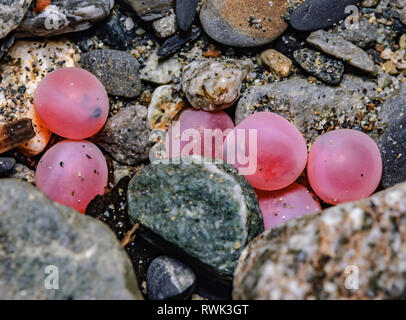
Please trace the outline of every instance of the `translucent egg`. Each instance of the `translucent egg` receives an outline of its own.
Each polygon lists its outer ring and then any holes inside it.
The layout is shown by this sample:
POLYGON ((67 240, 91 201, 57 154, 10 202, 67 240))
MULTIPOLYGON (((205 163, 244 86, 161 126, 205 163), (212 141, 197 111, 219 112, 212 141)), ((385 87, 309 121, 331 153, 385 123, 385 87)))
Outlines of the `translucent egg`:
POLYGON ((95 196, 104 194, 108 179, 108 173, 107 164, 104 156, 97 146, 90 142, 86 141, 79 141, 65 140, 54 145, 44 154, 37 166, 35 179, 37 187, 47 195, 50 199, 54 201, 72 208, 82 213, 84 213, 88 204, 95 196))

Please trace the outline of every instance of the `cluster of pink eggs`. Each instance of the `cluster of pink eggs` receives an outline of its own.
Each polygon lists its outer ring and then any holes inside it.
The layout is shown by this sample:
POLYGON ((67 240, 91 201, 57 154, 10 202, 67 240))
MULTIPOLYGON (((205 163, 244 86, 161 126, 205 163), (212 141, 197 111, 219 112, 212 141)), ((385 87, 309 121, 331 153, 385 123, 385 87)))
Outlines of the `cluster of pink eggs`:
MULTIPOLYGON (((309 155, 305 140, 295 126, 282 117, 270 112, 260 112, 250 116, 236 126, 225 111, 206 112, 191 108, 182 112, 178 120, 169 129, 167 137, 167 149, 169 157, 191 155, 200 155, 210 158, 220 158, 236 167, 255 188, 267 230, 288 220, 319 211, 321 207, 318 198, 329 204, 333 205, 366 197, 373 193, 379 184, 382 173, 382 160, 377 146, 371 138, 358 130, 335 130, 320 136, 311 147, 309 155), (296 182, 306 168, 309 183, 316 196, 308 188, 296 182), (247 173, 243 170, 247 163, 255 164, 254 171, 247 173), (249 131, 255 131, 254 139, 249 139, 249 131), (183 139, 184 133, 191 130, 192 134, 183 139), (205 134, 209 131, 214 134, 209 137, 205 134)), ((91 200, 97 195, 104 193, 108 178, 108 171, 106 161, 101 151, 92 143, 85 140, 98 132, 105 124, 109 110, 108 96, 105 89, 98 79, 90 73, 80 68, 63 68, 52 72, 40 82, 34 96, 34 103, 37 114, 49 129, 60 136, 67 139, 52 146, 42 157, 36 170, 36 185, 51 199, 75 209, 83 213, 91 200)))
POLYGON ((223 159, 240 170, 255 189, 264 218, 265 229, 269 229, 286 221, 319 211, 321 207, 317 197, 326 203, 334 205, 367 197, 373 193, 379 185, 382 173, 382 160, 378 147, 370 137, 360 131, 347 129, 331 131, 319 137, 312 146, 309 154, 304 138, 294 125, 279 115, 269 112, 259 112, 248 117, 235 127, 230 117, 224 111, 208 112, 189 109, 180 114, 179 121, 169 130, 168 147, 169 157, 173 156, 176 138, 172 137, 172 131, 177 127, 177 138, 180 142, 181 156, 199 154, 209 158, 219 157, 219 150, 223 159), (308 181, 316 196, 304 186, 296 182, 307 167, 308 181), (191 135, 182 140, 183 132, 194 129, 201 134, 200 141, 191 135), (255 163, 255 170, 246 174, 242 170, 249 163, 255 163), (221 136, 223 140, 221 147, 213 147, 221 136), (255 139, 248 139, 250 130, 255 132, 255 139), (212 133, 211 129, 218 129, 217 135, 212 133), (195 143, 199 143, 198 148, 192 148, 195 143), (204 147, 210 141, 210 148, 204 147), (245 159, 244 163, 237 159, 245 159), (254 143, 256 148, 251 148, 254 143))

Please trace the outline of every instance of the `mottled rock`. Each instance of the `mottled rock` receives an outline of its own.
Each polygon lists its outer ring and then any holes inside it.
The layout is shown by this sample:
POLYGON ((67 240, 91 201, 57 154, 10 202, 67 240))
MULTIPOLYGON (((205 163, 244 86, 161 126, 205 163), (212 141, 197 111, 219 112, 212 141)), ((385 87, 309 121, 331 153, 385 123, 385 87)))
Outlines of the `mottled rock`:
POLYGON ((107 121, 105 127, 95 136, 92 139, 95 143, 109 153, 114 159, 123 164, 134 165, 148 159, 150 148, 149 136, 150 132, 147 119, 147 110, 145 107, 138 105, 130 106, 123 109, 107 121))
POLYGON ((30 155, 36 155, 42 152, 48 143, 51 134, 36 114, 33 105, 33 95, 38 84, 47 74, 55 69, 62 67, 70 67, 75 66, 79 58, 78 51, 74 44, 67 40, 61 39, 57 41, 17 41, 10 50, 8 54, 11 58, 0 65, 0 110, 0 124, 24 118, 28 118, 32 119, 34 128, 36 133, 35 137, 21 146, 24 152, 30 155))
POLYGON ((195 18, 197 13, 198 4, 199 4, 201 0, 177 0, 176 3, 176 11, 177 23, 181 31, 186 32, 190 29, 195 18))
POLYGON ((241 47, 250 47, 262 45, 269 43, 276 39, 286 30, 288 26, 282 16, 287 13, 288 0, 275 0, 271 1, 265 0, 207 0, 203 5, 200 14, 200 21, 206 33, 215 40, 225 45, 241 47))
POLYGON ((0 61, 3 57, 8 51, 14 43, 15 39, 15 35, 14 33, 10 33, 6 38, 2 39, 0 39, 0 61))
POLYGON ((196 283, 196 275, 190 268, 178 260, 165 256, 161 256, 154 259, 148 268, 147 277, 147 286, 148 298, 152 300, 188 299, 191 295, 196 283))
POLYGON ((12 173, 9 177, 15 179, 19 181, 26 182, 30 184, 35 185, 35 171, 30 169, 25 165, 18 163, 16 163, 12 173))
POLYGON ((183 69, 182 80, 182 84, 183 90, 190 104, 197 109, 210 111, 227 108, 233 105, 239 97, 243 81, 247 74, 246 71, 240 68, 237 61, 232 60, 226 61, 218 61, 206 59, 199 61, 194 61, 188 65, 183 69))
POLYGON ((358 25, 352 25, 351 28, 346 28, 345 23, 343 23, 337 28, 335 32, 339 35, 345 39, 362 48, 367 48, 371 46, 377 39, 378 35, 378 31, 376 25, 370 23, 369 20, 361 16, 358 21, 358 25))
POLYGON ((250 240, 263 231, 263 224, 262 217, 254 191, 245 178, 238 174, 237 170, 231 166, 220 161, 216 164, 197 156, 184 158, 178 163, 162 163, 148 166, 132 179, 129 186, 128 197, 129 214, 134 223, 139 222, 142 226, 138 234, 161 248, 165 248, 166 252, 176 252, 183 255, 182 261, 190 265, 194 265, 196 270, 209 274, 221 281, 227 282, 231 280, 240 253, 250 240))
POLYGON ((185 45, 189 42, 193 42, 195 40, 200 36, 202 31, 200 27, 196 27, 191 30, 189 34, 183 35, 185 34, 177 34, 171 37, 164 42, 159 48, 157 52, 157 55, 161 57, 167 57, 179 50, 185 45))
POLYGON ((242 254, 234 278, 234 299, 385 299, 405 299, 406 278, 404 276, 406 269, 406 184, 402 184, 361 201, 339 205, 312 216, 288 222, 285 226, 270 230, 253 240, 242 254))
POLYGON ((306 31, 311 31, 330 27, 337 23, 352 12, 345 9, 349 6, 357 4, 360 0, 342 0, 338 1, 312 0, 306 0, 293 11, 290 17, 290 23, 295 30, 306 31))
POLYGON ((139 63, 130 53, 123 51, 104 49, 99 49, 81 55, 80 63, 82 67, 96 76, 103 84, 109 94, 129 98, 137 97, 141 92, 141 80, 139 74, 139 63))
POLYGON ((406 147, 405 143, 406 137, 406 83, 402 83, 399 91, 392 98, 385 101, 385 103, 382 107, 382 120, 386 123, 387 127, 386 132, 383 134, 378 143, 381 153, 383 161, 383 170, 382 185, 386 188, 390 187, 398 183, 406 181, 406 147))
POLYGON ((152 130, 160 130, 167 131, 172 121, 176 116, 186 105, 181 94, 175 90, 171 85, 165 85, 156 88, 152 95, 150 104, 148 108, 148 118, 149 128, 152 130))
POLYGON ((166 38, 176 33, 177 27, 176 20, 176 16, 175 14, 171 14, 158 20, 154 21, 152 25, 156 36, 160 38, 166 38))
POLYGON ((48 299, 142 299, 130 260, 108 227, 93 219, 82 215, 66 207, 53 203, 42 193, 34 187, 26 183, 6 179, 0 182, 0 238, 3 254, 0 255, 0 298, 8 300, 48 299), (54 277, 58 271, 58 281, 54 277))
POLYGON ((4 38, 11 32, 16 29, 23 19, 29 8, 31 4, 32 0, 3 0, 0 4, 0 39, 4 38))
POLYGON ((46 37, 68 33, 82 31, 88 29, 96 22, 105 18, 109 15, 114 4, 114 0, 52 0, 51 5, 47 6, 44 11, 40 12, 28 11, 24 19, 17 30, 19 37, 39 36, 46 37))
POLYGON ((294 57, 297 63, 305 70, 309 73, 315 76, 321 80, 326 82, 330 84, 337 84, 340 82, 344 72, 344 64, 340 61, 329 57, 317 51, 307 48, 303 48, 305 49, 298 50, 294 52, 294 57))
POLYGON ((0 177, 4 177, 10 175, 15 166, 16 162, 14 158, 4 158, 0 157, 0 177))
POLYGON ((131 6, 140 18, 146 21, 150 21, 158 19, 163 17, 172 7, 172 0, 123 0, 131 6))
POLYGON ((174 77, 180 77, 182 69, 182 66, 179 61, 175 58, 171 58, 167 60, 160 60, 158 55, 156 53, 152 53, 148 59, 145 66, 141 71, 140 75, 141 79, 147 81, 152 82, 158 84, 167 84, 171 82, 174 77))
POLYGON ((353 66, 362 70, 369 73, 376 74, 377 70, 373 60, 369 57, 367 53, 360 48, 348 41, 341 37, 331 33, 321 30, 314 32, 307 38, 307 42, 315 47, 320 50, 324 52, 348 63, 353 66))
POLYGON ((274 77, 279 80, 282 78, 288 77, 291 72, 292 64, 292 60, 287 57, 279 52, 273 49, 269 49, 262 52, 260 56, 261 60, 268 68, 271 72, 274 77))
POLYGON ((296 78, 281 82, 247 89, 237 105, 235 119, 237 125, 249 115, 263 111, 268 111, 277 113, 292 122, 304 136, 307 142, 311 143, 321 134, 334 128, 351 128, 362 129, 374 137, 378 134, 373 130, 375 122, 368 123, 370 118, 377 119, 377 110, 370 110, 368 106, 370 99, 378 96, 377 87, 374 82, 364 81, 360 78, 352 76, 344 75, 343 79, 338 87, 334 87, 317 84, 313 84, 306 80, 296 78))

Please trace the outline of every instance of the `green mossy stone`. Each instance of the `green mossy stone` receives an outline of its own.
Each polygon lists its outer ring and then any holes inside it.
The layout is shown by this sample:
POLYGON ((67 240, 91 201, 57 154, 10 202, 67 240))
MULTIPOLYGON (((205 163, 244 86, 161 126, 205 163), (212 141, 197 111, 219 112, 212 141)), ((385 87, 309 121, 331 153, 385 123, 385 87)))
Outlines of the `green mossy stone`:
POLYGON ((134 223, 139 221, 142 226, 173 245, 183 250, 186 254, 202 263, 204 267, 212 271, 220 278, 226 281, 231 280, 238 259, 244 247, 256 236, 263 232, 264 228, 262 217, 256 196, 253 189, 245 178, 239 175, 235 168, 225 163, 218 164, 210 163, 206 160, 203 165, 201 157, 187 157, 177 164, 151 164, 134 177, 129 186, 128 196, 129 214, 134 223))

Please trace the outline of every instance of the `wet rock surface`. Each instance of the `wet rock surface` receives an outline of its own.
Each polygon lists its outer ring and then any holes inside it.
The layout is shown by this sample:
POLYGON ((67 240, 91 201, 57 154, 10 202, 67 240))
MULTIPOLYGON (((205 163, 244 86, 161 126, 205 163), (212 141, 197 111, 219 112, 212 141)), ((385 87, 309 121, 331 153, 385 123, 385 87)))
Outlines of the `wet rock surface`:
POLYGON ((3 0, 0 4, 0 39, 4 38, 12 31, 16 29, 23 19, 29 8, 31 4, 32 0, 3 0))
POLYGON ((294 79, 262 86, 249 88, 239 100, 236 110, 235 118, 237 124, 250 115, 257 112, 266 111, 275 112, 292 122, 304 136, 308 143, 312 143, 321 133, 334 128, 357 128, 370 131, 375 127, 374 122, 371 130, 362 119, 377 118, 375 110, 368 110, 369 101, 365 99, 366 92, 369 97, 378 96, 376 84, 369 81, 365 81, 360 78, 349 76, 345 76, 338 88, 319 84, 313 84, 304 79, 294 79), (361 119, 359 111, 363 111, 361 119))
POLYGON ((1 181, 0 188, 0 235, 3 252, 8 253, 0 256, 0 298, 16 300, 37 299, 142 299, 134 273, 128 257, 119 245, 112 232, 104 225, 63 206, 53 203, 40 191, 26 183, 6 179, 1 181), (47 277, 59 271, 59 284, 55 279, 47 281, 47 277), (48 290, 44 284, 51 286, 57 285, 60 290, 48 290), (9 226, 19 226, 13 229, 9 226))
POLYGON ((196 284, 196 276, 192 270, 181 262, 172 258, 164 256, 161 256, 154 259, 148 268, 147 279, 147 290, 149 299, 154 300, 166 300, 170 299, 174 300, 185 299, 189 298, 196 284))
POLYGON ((130 182, 128 193, 129 214, 132 221, 140 223, 144 229, 140 231, 140 235, 161 248, 166 248, 167 252, 175 251, 179 254, 183 252, 183 261, 189 265, 193 265, 206 274, 210 274, 220 281, 230 282, 238 258, 242 249, 254 237, 263 231, 263 223, 257 200, 252 188, 244 178, 238 175, 236 170, 230 166, 225 164, 214 165, 213 163, 201 164, 202 157, 191 157, 178 164, 163 164, 150 165, 146 168, 130 182))
POLYGON ((43 11, 39 12, 29 11, 18 28, 19 37, 42 36, 53 36, 73 32, 82 31, 91 27, 94 23, 107 17, 114 5, 114 0, 52 0, 51 5, 47 6, 43 11))
POLYGON ((150 148, 149 136, 150 132, 147 120, 147 108, 139 105, 135 105, 131 106, 128 106, 108 120, 104 128, 94 137, 92 139, 97 145, 101 147, 120 163, 128 165, 134 165, 148 159, 150 148))
POLYGON ((172 7, 172 0, 124 0, 124 2, 131 6, 140 18, 146 21, 150 21, 158 19, 163 17, 172 7))
POLYGON ((141 80, 139 76, 139 62, 129 53, 124 51, 102 49, 98 50, 95 50, 82 55, 80 59, 80 65, 93 74, 101 81, 109 94, 130 98, 137 97, 141 92, 141 80))
POLYGON ((381 137, 379 141, 379 145, 383 161, 383 170, 382 185, 387 188, 401 182, 406 181, 406 146, 405 142, 406 134, 406 84, 404 82, 399 91, 392 98, 387 100, 382 108, 384 109, 383 120, 387 124, 387 128, 385 132, 381 137))
POLYGON ((282 17, 287 11, 288 0, 275 0, 271 1, 259 0, 207 0, 203 5, 200 14, 200 21, 206 33, 215 40, 226 45, 240 47, 249 47, 263 45, 271 42, 281 35, 286 29, 288 25, 282 17))
POLYGON ((341 80, 342 76, 344 72, 344 64, 340 61, 331 58, 321 53, 314 50, 305 48, 294 52, 294 57, 297 63, 305 70, 309 73, 315 76, 321 80, 327 83, 332 84, 338 84, 341 80))
POLYGON ((284 227, 269 230, 255 239, 243 252, 235 273, 233 299, 405 299, 405 277, 406 238, 405 233, 406 184, 402 184, 355 203, 343 204, 308 217, 288 222, 284 227), (354 281, 354 276, 358 276, 358 282, 354 281))
POLYGON ((237 61, 231 61, 219 62, 207 59, 193 62, 183 69, 182 80, 182 87, 186 97, 192 106, 200 110, 211 111, 227 108, 234 104, 239 97, 243 81, 247 73, 244 69, 240 68, 237 61))
POLYGON ((296 30, 305 31, 312 31, 327 28, 332 26, 350 14, 352 12, 345 9, 349 6, 357 4, 360 1, 356 0, 324 1, 323 0, 306 0, 297 7, 292 13, 290 17, 290 23, 296 30))
POLYGON ((344 61, 357 68, 369 73, 375 74, 377 71, 376 67, 372 59, 368 55, 365 51, 348 41, 341 37, 327 32, 322 30, 314 32, 307 38, 307 42, 318 49, 328 54, 344 61))

